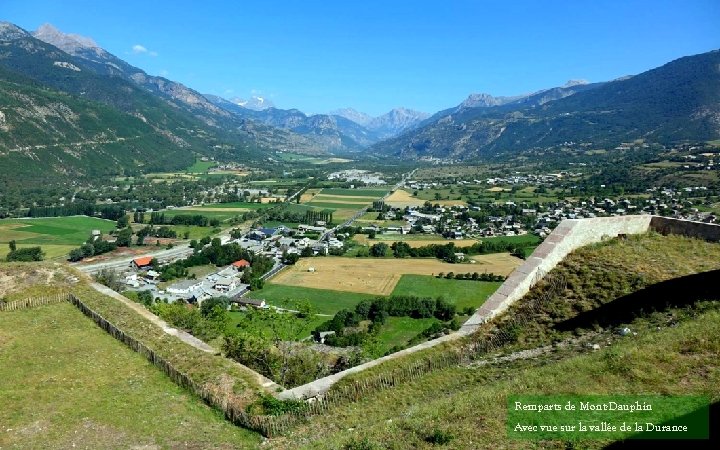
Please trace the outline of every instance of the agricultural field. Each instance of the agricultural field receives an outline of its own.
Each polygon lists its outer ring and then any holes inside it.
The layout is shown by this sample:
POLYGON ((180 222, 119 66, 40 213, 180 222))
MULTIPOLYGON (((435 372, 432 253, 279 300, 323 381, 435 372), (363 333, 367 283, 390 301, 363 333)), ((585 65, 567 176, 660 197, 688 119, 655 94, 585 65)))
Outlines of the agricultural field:
MULTIPOLYGON (((281 334, 292 340, 299 341, 310 338, 313 330, 318 326, 329 319, 331 317, 320 315, 312 315, 305 319, 294 318, 292 325, 292 329, 288 328, 280 331, 281 334)), ((228 313, 229 320, 227 324, 227 330, 231 332, 242 322, 248 324, 242 320, 247 313, 240 311, 232 311, 228 313)), ((246 330, 259 334, 267 330, 269 323, 255 323, 253 330, 246 330)), ((286 322, 283 325, 289 326, 286 322)))
POLYGON ((413 196, 410 192, 402 189, 398 189, 391 194, 385 201, 386 204, 392 207, 399 208, 411 207, 416 206, 422 206, 425 202, 425 201, 413 196))
POLYGON ((244 212, 251 210, 257 210, 269 208, 277 205, 271 203, 249 202, 230 202, 226 203, 218 203, 204 204, 206 205, 192 207, 191 209, 212 211, 219 210, 217 211, 228 210, 241 210, 244 212))
POLYGON ((104 234, 116 228, 116 222, 87 216, 71 216, 67 217, 17 219, 0 219, 0 246, 7 247, 8 241, 15 240, 19 248, 37 246, 41 246, 48 259, 64 257, 69 251, 85 242, 90 236, 92 230, 98 229, 104 234))
MULTIPOLYGON (((223 222, 240 215, 251 210, 247 209, 219 208, 216 211, 212 208, 208 209, 201 209, 201 207, 194 207, 192 208, 179 208, 159 211, 164 214, 166 218, 169 218, 180 215, 202 215, 207 217, 210 219, 217 219, 223 222)), ((146 212, 145 216, 146 222, 149 222, 150 214, 146 212)))
POLYGON ((202 173, 207 172, 210 168, 214 167, 218 164, 213 161, 205 161, 197 160, 194 164, 186 169, 185 170, 186 173, 202 173))
POLYGON ((345 163, 352 162, 352 160, 343 158, 323 156, 315 156, 283 152, 281 153, 276 153, 277 157, 282 161, 296 163, 303 163, 315 165, 323 165, 337 163, 345 163))
POLYGON ((381 198, 389 192, 389 189, 375 188, 358 188, 354 189, 336 188, 323 188, 321 194, 332 196, 355 197, 363 197, 377 199, 381 198))
POLYGON ((402 275, 408 274, 425 275, 453 272, 490 272, 502 275, 507 275, 523 262, 508 254, 474 255, 475 264, 452 264, 433 259, 396 259, 332 257, 301 259, 298 263, 282 272, 273 279, 273 284, 369 294, 374 295, 388 295, 393 292, 402 275), (313 268, 314 272, 308 271, 313 268))
MULTIPOLYGON (((392 295, 403 296, 435 297, 442 296, 449 302, 455 304, 459 311, 467 307, 479 308, 491 294, 492 295, 500 286, 502 282, 493 282, 436 278, 431 276, 406 274, 402 276, 392 292, 392 295)), ((467 273, 458 269, 455 273, 467 273)))
POLYGON ((259 435, 232 425, 221 414, 178 386, 144 358, 105 333, 68 302, 26 310, 0 313, 0 397, 4 406, 0 409, 0 445, 4 448, 185 448, 258 448, 261 439, 259 435))
POLYGON ((306 203, 312 200, 313 197, 318 194, 321 190, 322 189, 317 188, 315 189, 308 189, 304 192, 302 194, 300 197, 300 203, 306 203))
POLYGON ((345 292, 330 290, 280 284, 275 283, 276 277, 268 282, 262 290, 256 291, 252 291, 247 295, 249 298, 264 299, 268 304, 279 307, 289 309, 295 309, 300 301, 308 301, 312 308, 312 312, 318 314, 333 315, 342 309, 352 309, 363 300, 375 298, 375 295, 369 294, 350 292, 345 292))
POLYGON ((512 201, 517 203, 526 202, 553 202, 558 201, 558 190, 549 188, 542 192, 538 192, 536 187, 530 186, 519 188, 512 186, 494 186, 489 188, 485 185, 465 185, 459 186, 425 189, 414 191, 418 196, 411 197, 422 203, 426 201, 444 206, 464 205, 469 201, 477 203, 488 203, 512 201))

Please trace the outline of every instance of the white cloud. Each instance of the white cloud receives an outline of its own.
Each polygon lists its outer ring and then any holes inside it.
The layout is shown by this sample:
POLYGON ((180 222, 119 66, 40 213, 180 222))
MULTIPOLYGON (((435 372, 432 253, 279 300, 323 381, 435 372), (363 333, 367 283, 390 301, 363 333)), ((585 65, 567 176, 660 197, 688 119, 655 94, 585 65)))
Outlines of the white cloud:
POLYGON ((136 44, 132 46, 132 53, 135 54, 145 54, 149 56, 154 57, 158 56, 158 52, 148 50, 146 47, 140 44, 136 44))
POLYGON ((167 77, 169 75, 169 71, 165 69, 161 69, 163 70, 160 70, 159 75, 163 77, 167 77))

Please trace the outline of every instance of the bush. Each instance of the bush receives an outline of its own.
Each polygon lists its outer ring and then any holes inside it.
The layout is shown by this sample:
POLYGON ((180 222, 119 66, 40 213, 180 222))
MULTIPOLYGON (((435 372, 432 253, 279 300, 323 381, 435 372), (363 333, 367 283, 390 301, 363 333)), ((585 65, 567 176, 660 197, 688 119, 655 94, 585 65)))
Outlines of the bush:
POLYGON ((425 441, 434 445, 445 445, 454 439, 454 436, 447 432, 441 430, 435 429, 429 435, 425 437, 425 441))
POLYGON ((7 257, 7 261, 23 262, 42 261, 44 256, 43 250, 39 247, 33 247, 23 248, 17 249, 8 253, 7 257))
POLYGON ((343 450, 375 450, 380 448, 379 446, 371 441, 367 437, 360 440, 353 439, 343 446, 343 450))
POLYGON ((254 403, 249 405, 246 409, 246 411, 252 414, 281 415, 292 412, 301 411, 306 408, 307 404, 300 400, 280 400, 268 394, 261 394, 261 398, 254 403), (258 412, 256 407, 261 407, 262 411, 258 412))

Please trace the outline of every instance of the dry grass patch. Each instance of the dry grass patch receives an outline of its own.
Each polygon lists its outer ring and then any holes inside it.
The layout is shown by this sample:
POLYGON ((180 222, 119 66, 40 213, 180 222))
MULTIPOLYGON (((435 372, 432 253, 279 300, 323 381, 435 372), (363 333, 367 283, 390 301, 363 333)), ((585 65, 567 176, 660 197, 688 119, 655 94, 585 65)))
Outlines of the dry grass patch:
POLYGON ((272 280, 272 284, 299 286, 310 288, 383 295, 390 295, 403 274, 429 275, 452 272, 492 272, 498 274, 507 275, 523 262, 508 254, 493 254, 473 257, 475 264, 450 264, 434 259, 382 259, 331 257, 307 259, 302 259, 295 265, 281 273, 272 280), (314 267, 314 273, 308 270, 314 267))
POLYGON ((70 288, 72 284, 69 278, 74 275, 72 270, 58 263, 1 263, 0 268, 0 298, 10 301, 33 296, 51 295, 61 290, 70 288))

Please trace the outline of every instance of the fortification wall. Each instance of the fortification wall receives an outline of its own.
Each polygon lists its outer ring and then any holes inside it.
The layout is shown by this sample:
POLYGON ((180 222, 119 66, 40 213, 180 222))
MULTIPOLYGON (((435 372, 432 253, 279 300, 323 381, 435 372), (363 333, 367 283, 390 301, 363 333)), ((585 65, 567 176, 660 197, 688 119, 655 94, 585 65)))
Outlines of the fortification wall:
POLYGON ((680 220, 666 217, 657 216, 653 216, 651 220, 650 228, 662 234, 676 234, 703 239, 714 242, 720 242, 720 225, 693 221, 680 220))
POLYGON ((465 334, 469 334, 476 330, 479 325, 495 317, 505 311, 511 304, 524 296, 532 287, 534 280, 540 280, 543 275, 551 270, 570 253, 578 248, 623 234, 640 234, 648 231, 653 216, 645 215, 606 217, 601 218, 565 220, 555 229, 521 266, 516 269, 503 284, 478 310, 463 326, 460 331, 465 334))

